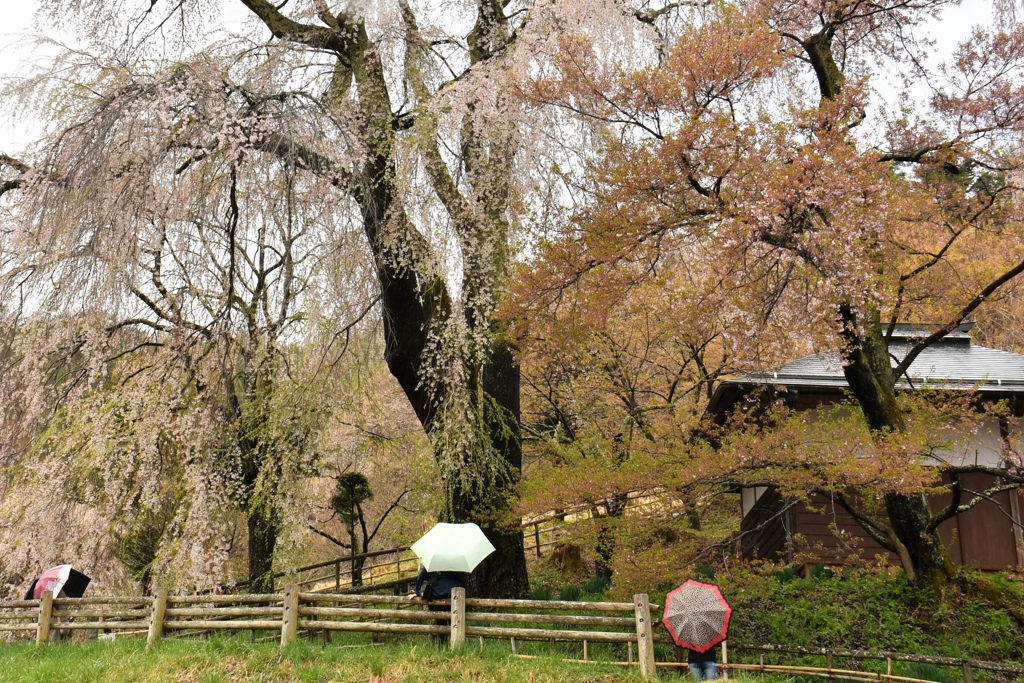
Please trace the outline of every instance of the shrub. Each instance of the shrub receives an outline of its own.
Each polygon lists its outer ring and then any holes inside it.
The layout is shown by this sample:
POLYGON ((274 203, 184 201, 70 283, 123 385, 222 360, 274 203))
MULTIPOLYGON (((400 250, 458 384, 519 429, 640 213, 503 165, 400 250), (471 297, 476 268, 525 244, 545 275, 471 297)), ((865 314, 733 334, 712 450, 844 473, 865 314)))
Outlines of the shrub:
POLYGON ((832 578, 834 576, 834 572, 822 563, 817 563, 810 569, 810 578, 817 580, 824 580, 832 578))
POLYGON ((904 675, 909 678, 914 678, 922 680, 934 681, 937 683, 953 683, 953 676, 950 667, 942 667, 929 663, 919 663, 911 663, 906 669, 904 675))
POLYGON ((565 601, 579 601, 582 596, 583 592, 579 586, 569 585, 562 589, 559 595, 559 599, 565 601))
POLYGON ((792 567, 786 567, 785 569, 771 572, 769 576, 773 577, 783 584, 787 583, 796 579, 797 575, 795 571, 792 567))
POLYGON ((585 582, 582 587, 584 592, 587 594, 598 595, 603 595, 610 586, 610 582, 607 577, 600 576, 591 579, 585 582))
POLYGON ((716 574, 716 568, 709 566, 700 566, 696 568, 696 572, 699 576, 701 578, 707 581, 714 581, 716 574))
POLYGON ((547 601, 552 599, 553 595, 552 589, 546 585, 537 585, 531 591, 530 598, 534 600, 540 600, 547 601))

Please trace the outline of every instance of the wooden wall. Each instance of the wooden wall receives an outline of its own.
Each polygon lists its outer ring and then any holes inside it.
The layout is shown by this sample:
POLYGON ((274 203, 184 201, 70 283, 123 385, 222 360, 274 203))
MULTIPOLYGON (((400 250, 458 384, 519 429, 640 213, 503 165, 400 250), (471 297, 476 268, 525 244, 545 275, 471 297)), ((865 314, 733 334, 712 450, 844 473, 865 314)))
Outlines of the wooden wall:
MULTIPOLYGON (((897 558, 879 545, 840 507, 825 497, 814 495, 808 503, 797 502, 786 513, 778 514, 786 506, 777 491, 771 490, 760 498, 741 524, 743 558, 789 559, 793 553, 809 552, 826 564, 843 564, 856 557, 865 562, 884 556, 890 564, 898 564, 897 558)), ((940 525, 940 533, 954 563, 986 570, 1024 569, 1024 537, 1019 526, 1015 527, 1011 519, 1024 524, 1020 494, 1008 491, 994 496, 995 502, 985 500, 967 512, 958 515, 940 525)), ((962 476, 963 487, 975 491, 983 491, 993 484, 994 478, 981 472, 962 476)), ((949 493, 932 498, 933 510, 949 503, 949 493)), ((975 497, 965 492, 962 501, 966 503, 975 497)))

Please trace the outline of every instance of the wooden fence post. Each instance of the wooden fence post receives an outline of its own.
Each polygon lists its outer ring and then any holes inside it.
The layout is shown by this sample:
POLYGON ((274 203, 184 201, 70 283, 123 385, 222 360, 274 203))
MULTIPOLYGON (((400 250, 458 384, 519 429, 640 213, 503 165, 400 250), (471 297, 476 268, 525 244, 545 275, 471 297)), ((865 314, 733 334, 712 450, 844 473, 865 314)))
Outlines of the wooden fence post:
POLYGON ((539 521, 534 523, 535 550, 537 559, 541 557, 541 547, 539 531, 539 521))
POLYGON ((833 655, 831 650, 826 650, 826 661, 827 673, 829 674, 828 679, 831 683, 835 683, 836 679, 832 676, 833 664, 833 655))
POLYGON ((147 639, 146 649, 150 649, 156 641, 162 637, 167 599, 167 590, 163 588, 158 588, 155 592, 154 599, 152 606, 151 617, 147 639))
POLYGON ((972 673, 971 664, 969 660, 964 660, 962 667, 963 667, 963 683, 972 683, 972 673))
POLYGON ((48 590, 43 590, 41 595, 37 625, 37 630, 36 647, 41 648, 48 643, 50 634, 51 619, 52 613, 52 602, 53 596, 52 592, 48 590))
POLYGON ((728 680, 729 676, 728 669, 728 652, 727 641, 723 641, 722 646, 723 680, 728 680))
POLYGON ((450 646, 452 650, 457 650, 461 648, 464 642, 466 634, 466 618, 465 587, 456 587, 451 590, 450 600, 450 646))
POLYGON ((283 604, 282 617, 281 648, 285 648, 297 639, 298 623, 299 586, 295 584, 290 584, 285 587, 285 592, 283 604))
POLYGON ((657 679, 655 664, 654 650, 648 597, 646 593, 634 594, 634 601, 637 637, 638 637, 638 657, 641 676, 646 679, 657 679))

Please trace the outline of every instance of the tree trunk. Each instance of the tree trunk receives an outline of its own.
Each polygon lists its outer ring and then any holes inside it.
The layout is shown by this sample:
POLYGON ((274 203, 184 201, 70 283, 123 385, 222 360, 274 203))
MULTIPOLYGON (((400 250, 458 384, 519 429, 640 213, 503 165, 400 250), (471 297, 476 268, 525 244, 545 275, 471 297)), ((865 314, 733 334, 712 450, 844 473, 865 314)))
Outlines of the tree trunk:
MULTIPOLYGON (((607 497, 605 520, 598 520, 599 527, 595 549, 597 554, 595 563, 596 575, 611 580, 613 575, 612 561, 614 554, 616 539, 615 529, 616 521, 621 518, 627 506, 628 496, 620 494, 607 497)), ((595 506, 593 514, 597 516, 597 510, 595 506)))
POLYGON ((351 585, 354 587, 363 585, 363 569, 365 561, 365 558, 356 558, 351 561, 351 585))
POLYGON ((274 589, 273 568, 273 557, 277 536, 277 524, 272 514, 266 515, 264 510, 261 506, 250 510, 247 516, 249 581, 250 591, 254 593, 272 593, 274 589))
MULTIPOLYGON (((843 335, 849 355, 844 366, 844 375, 868 422, 877 439, 884 439, 887 433, 903 431, 906 426, 895 399, 895 377, 892 370, 887 342, 883 335, 878 309, 871 310, 868 320, 860 321, 849 303, 843 303, 839 311, 844 327, 843 335)), ((936 530, 926 533, 931 514, 929 503, 923 494, 911 497, 890 493, 885 499, 890 524, 894 533, 890 550, 896 551, 911 581, 916 584, 941 587, 949 578, 952 565, 936 530)), ((834 26, 830 26, 800 42, 816 74, 822 101, 833 100, 841 93, 845 78, 833 55, 834 26)))
MULTIPOLYGON (((849 307, 844 305, 840 312, 847 325, 844 335, 849 354, 844 369, 844 374, 854 396, 857 400, 876 439, 885 439, 888 433, 903 431, 906 426, 895 399, 895 377, 892 370, 887 342, 884 337, 877 312, 863 327, 863 334, 856 333, 856 318, 849 307)), ((925 493, 909 496, 887 492, 885 499, 887 514, 895 537, 893 550, 897 552, 910 581, 916 585, 933 587, 940 590, 948 581, 952 572, 952 563, 936 529, 929 534, 927 530, 932 513, 925 493)))
MULTIPOLYGON (((523 597, 529 592, 522 530, 519 524, 511 522, 509 504, 522 466, 519 436, 520 410, 520 376, 511 345, 499 335, 494 335, 489 357, 482 370, 481 390, 498 408, 493 410, 487 400, 480 406, 488 425, 492 444, 508 466, 510 480, 498 482, 486 501, 470 499, 452 483, 446 483, 446 493, 453 502, 453 522, 478 522, 497 550, 476 570, 472 587, 479 596, 523 597)), ((367 184, 374 188, 373 197, 362 203, 364 228, 374 252, 381 292, 385 338, 385 359, 393 376, 397 379, 425 430, 430 431, 445 397, 440 388, 430 392, 422 381, 423 355, 432 325, 439 324, 453 311, 443 281, 418 274, 413 265, 400 265, 389 253, 392 247, 385 242, 384 220, 390 216, 381 207, 390 207, 393 198, 386 183, 367 184)), ((368 179, 387 176, 390 160, 380 156, 375 167, 368 167, 368 179)), ((416 238, 409 225, 406 231, 412 243, 416 238)), ((391 216, 391 220, 402 221, 401 217, 391 216)))
POLYGON ((522 466, 520 434, 520 371, 515 359, 513 346, 501 337, 494 340, 489 358, 483 369, 482 384, 483 393, 493 401, 497 407, 483 406, 484 417, 489 428, 491 443, 507 464, 509 477, 497 482, 486 500, 472 500, 452 482, 453 512, 458 522, 472 521, 480 525, 496 550, 477 567, 473 574, 471 585, 475 597, 500 598, 519 598, 528 596, 529 586, 521 521, 510 505, 522 466))

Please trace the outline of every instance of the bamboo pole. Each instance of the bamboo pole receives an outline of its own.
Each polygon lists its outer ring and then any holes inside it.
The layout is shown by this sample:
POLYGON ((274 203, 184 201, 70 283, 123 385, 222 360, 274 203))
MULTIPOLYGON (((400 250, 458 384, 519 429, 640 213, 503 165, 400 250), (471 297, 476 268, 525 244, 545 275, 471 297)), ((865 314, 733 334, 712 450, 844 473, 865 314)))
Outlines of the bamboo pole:
POLYGON ((281 630, 281 646, 282 650, 297 640, 298 621, 299 589, 297 585, 293 584, 289 584, 285 589, 284 601, 282 613, 281 630))
MULTIPOLYGON (((919 679, 861 671, 837 669, 830 669, 819 667, 774 665, 770 664, 764 666, 766 673, 791 673, 826 678, 830 677, 841 678, 845 680, 870 681, 889 680, 910 683, 927 683, 919 679)), ((730 664, 728 668, 740 670, 759 670, 760 665, 730 664)))
POLYGON ((60 606, 97 605, 137 605, 141 608, 149 605, 153 602, 153 598, 148 596, 138 596, 130 597, 101 597, 79 598, 54 598, 53 604, 60 606))
POLYGON ((190 629, 213 630, 273 630, 284 627, 282 620, 165 620, 164 630, 183 630, 190 629))
POLYGON ((635 625, 635 619, 626 617, 607 617, 549 614, 519 614, 472 612, 467 615, 468 621, 481 622, 534 623, 545 623, 569 626, 613 626, 630 627, 635 625))
POLYGON ((155 597, 153 605, 147 638, 147 643, 146 648, 151 649, 154 643, 162 637, 167 603, 167 590, 163 588, 158 588, 155 592, 155 597))
POLYGON ((151 609, 136 609, 134 610, 72 610, 62 611, 59 616, 64 617, 99 618, 112 619, 125 618, 129 619, 138 617, 147 618, 151 615, 151 609))
POLYGON ((0 613, 0 620, 9 620, 29 618, 35 618, 38 614, 38 602, 37 600, 34 609, 20 609, 12 611, 0 613))
POLYGON ((632 603, 565 601, 521 600, 489 599, 467 598, 467 607, 473 608, 482 607, 557 610, 598 611, 614 611, 631 612, 635 610, 632 603))
POLYGON ((248 608, 242 607, 209 607, 205 608, 167 608, 166 617, 216 617, 221 616, 230 617, 253 616, 280 616, 282 612, 282 607, 252 607, 248 608))
POLYGON ((466 626, 466 636, 479 636, 493 638, 503 638, 515 637, 520 640, 554 640, 574 642, 580 642, 586 639, 592 642, 617 643, 632 643, 637 641, 636 633, 616 632, 589 632, 565 630, 514 628, 482 627, 466 626))
POLYGON ((377 619, 397 619, 418 621, 431 620, 446 620, 450 617, 446 612, 426 612, 418 610, 398 610, 351 608, 333 608, 299 607, 299 616, 346 617, 358 618, 363 617, 377 619))
POLYGON ((91 630, 92 629, 114 630, 133 629, 147 629, 147 634, 150 624, 150 620, 136 620, 132 621, 99 621, 73 622, 61 623, 60 628, 65 629, 91 630))
POLYGON ((168 604, 210 604, 233 603, 251 603, 282 602, 284 599, 284 594, 275 593, 273 594, 218 595, 187 595, 185 596, 169 595, 167 600, 168 604))
POLYGON ((405 596, 385 595, 365 595, 345 593, 339 594, 302 592, 299 597, 303 602, 318 602, 350 604, 394 604, 406 606, 427 604, 448 605, 448 600, 425 601, 418 599, 411 599, 405 596))
POLYGON ((456 651, 462 648, 465 640, 466 630, 466 610, 465 603, 466 599, 464 587, 456 587, 451 590, 450 619, 450 648, 456 651))
POLYGON ((397 624, 370 622, 336 621, 299 621, 299 627, 305 629, 326 629, 336 631, 418 634, 435 634, 446 635, 450 634, 450 628, 446 626, 441 626, 421 624, 397 624))
POLYGON ((51 623, 53 596, 52 592, 48 590, 42 591, 39 607, 37 627, 36 648, 43 648, 49 641, 51 623))
MULTIPOLYGON (((883 652, 810 647, 789 645, 734 643, 732 648, 737 649, 770 652, 825 656, 827 650, 831 650, 835 657, 854 659, 862 659, 885 660, 926 663, 960 667, 965 659, 960 658, 932 655, 919 655, 889 652, 883 652)), ((977 668, 1012 673, 1024 673, 1024 665, 986 661, 970 660, 973 668, 977 668)))
POLYGON ((633 595, 633 601, 635 608, 636 629, 638 646, 638 656, 641 676, 645 679, 657 679, 652 634, 649 602, 647 593, 633 595))

